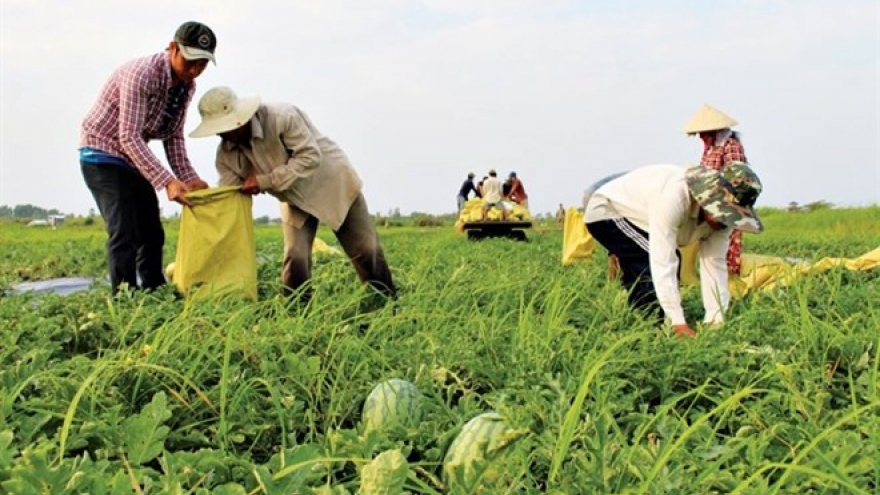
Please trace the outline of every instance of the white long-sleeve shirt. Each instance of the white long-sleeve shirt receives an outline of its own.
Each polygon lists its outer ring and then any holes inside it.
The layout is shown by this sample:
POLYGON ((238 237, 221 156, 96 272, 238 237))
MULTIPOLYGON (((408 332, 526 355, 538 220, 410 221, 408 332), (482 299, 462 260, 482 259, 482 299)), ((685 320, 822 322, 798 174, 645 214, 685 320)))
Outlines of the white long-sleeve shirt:
POLYGON ((699 222, 699 206, 689 193, 684 175, 686 168, 676 165, 661 164, 648 166, 633 170, 603 185, 593 193, 586 208, 585 219, 587 223, 624 217, 648 233, 651 277, 661 307, 673 325, 686 324, 679 290, 677 248, 699 240, 701 292, 705 311, 704 322, 721 323, 729 302, 726 256, 731 229, 715 231, 705 222, 699 222))

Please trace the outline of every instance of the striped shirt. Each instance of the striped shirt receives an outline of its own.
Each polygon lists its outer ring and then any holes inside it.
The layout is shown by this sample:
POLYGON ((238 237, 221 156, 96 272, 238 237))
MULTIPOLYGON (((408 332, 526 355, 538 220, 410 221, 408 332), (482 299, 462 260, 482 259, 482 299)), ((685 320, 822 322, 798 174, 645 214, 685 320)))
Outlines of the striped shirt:
POLYGON ((81 129, 80 147, 90 147, 121 158, 129 162, 158 190, 162 189, 174 178, 147 145, 149 140, 161 140, 169 163, 175 175, 185 183, 199 178, 188 158, 184 143, 183 127, 187 108, 195 91, 195 82, 175 87, 172 79, 170 63, 166 52, 161 52, 153 55, 132 60, 119 67, 111 76, 103 88, 96 102, 83 121, 81 129))

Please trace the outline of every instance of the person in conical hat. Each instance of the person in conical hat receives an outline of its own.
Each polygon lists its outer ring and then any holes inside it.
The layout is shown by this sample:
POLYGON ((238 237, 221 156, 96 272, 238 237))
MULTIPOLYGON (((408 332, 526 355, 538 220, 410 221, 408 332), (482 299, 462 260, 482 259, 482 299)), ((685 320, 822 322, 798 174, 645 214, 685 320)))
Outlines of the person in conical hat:
MULTIPOLYGON (((732 162, 741 162, 748 163, 739 133, 730 129, 738 124, 736 120, 723 112, 705 103, 698 110, 684 128, 684 132, 689 135, 698 135, 703 143, 704 147, 700 164, 705 167, 720 170, 732 162)), ((741 269, 742 234, 739 230, 732 232, 727 257, 728 272, 738 275, 741 269)))

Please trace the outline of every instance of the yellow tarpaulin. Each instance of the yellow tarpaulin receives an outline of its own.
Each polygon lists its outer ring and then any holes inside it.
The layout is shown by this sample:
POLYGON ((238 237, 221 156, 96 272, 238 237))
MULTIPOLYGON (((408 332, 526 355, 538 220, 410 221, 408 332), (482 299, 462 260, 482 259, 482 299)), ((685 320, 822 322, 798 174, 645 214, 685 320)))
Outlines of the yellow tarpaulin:
POLYGON ((736 281, 736 287, 731 286, 731 296, 740 297, 751 291, 771 290, 775 288, 788 286, 800 277, 827 271, 835 267, 843 267, 852 271, 869 271, 880 267, 880 247, 853 259, 827 257, 814 262, 800 261, 793 263, 783 258, 770 256, 743 254, 741 272, 740 276, 736 281))
POLYGON ((257 269, 251 196, 238 192, 238 187, 228 186, 194 191, 187 194, 186 198, 193 202, 194 207, 184 207, 181 218, 178 242, 172 277, 172 281, 181 292, 193 297, 200 297, 211 294, 239 293, 245 297, 256 300, 257 296, 257 269))

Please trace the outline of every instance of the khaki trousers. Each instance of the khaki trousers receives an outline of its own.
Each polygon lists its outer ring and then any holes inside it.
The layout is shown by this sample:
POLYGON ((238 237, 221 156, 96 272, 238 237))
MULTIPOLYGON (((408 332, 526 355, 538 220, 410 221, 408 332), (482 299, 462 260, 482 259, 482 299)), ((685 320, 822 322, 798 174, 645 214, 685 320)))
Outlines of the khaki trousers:
MULTIPOLYGON (((396 298, 396 289, 378 237, 376 229, 368 210, 363 194, 359 194, 350 208, 343 223, 335 234, 342 248, 349 258, 361 281, 369 284, 379 292, 389 298, 396 298)), ((282 282, 291 295, 301 289, 311 279, 312 259, 312 249, 319 222, 316 217, 309 215, 302 228, 296 228, 286 222, 291 208, 286 203, 282 203, 281 209, 284 238, 284 254, 282 270, 282 282)), ((305 300, 310 299, 312 291, 310 287, 305 287, 300 296, 305 300)))

